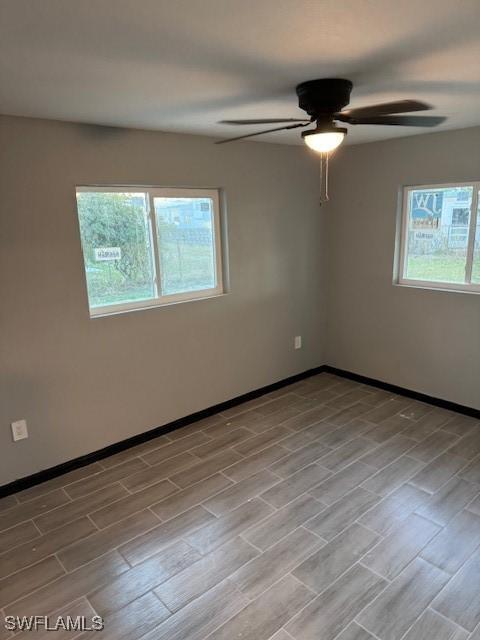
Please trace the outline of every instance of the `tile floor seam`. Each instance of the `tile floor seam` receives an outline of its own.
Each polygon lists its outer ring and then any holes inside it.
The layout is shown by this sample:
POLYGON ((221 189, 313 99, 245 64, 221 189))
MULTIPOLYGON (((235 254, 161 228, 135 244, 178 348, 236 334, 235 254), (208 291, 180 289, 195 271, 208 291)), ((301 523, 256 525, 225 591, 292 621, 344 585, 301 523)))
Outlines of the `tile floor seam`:
MULTIPOLYGON (((151 527, 132 537, 122 542, 116 546, 109 548, 107 551, 96 556, 87 562, 81 564, 70 570, 70 574, 71 573, 95 560, 104 556, 113 551, 117 551, 125 561, 131 566, 135 566, 136 565, 131 565, 129 561, 124 557, 119 548, 133 541, 138 537, 142 536, 151 531, 157 527, 161 524, 160 520, 151 527)), ((115 525, 123 521, 120 520, 113 524, 115 525)), ((104 531, 109 527, 106 527, 99 531, 104 531)), ((134 514, 131 514, 126 518, 130 518, 134 514)), ((96 532, 90 535, 96 535, 96 532)))
MULTIPOLYGON (((40 536, 44 534, 39 530, 37 525, 36 524, 33 519, 29 519, 13 525, 12 526, 2 530, 0 530, 0 534, 8 533, 9 531, 14 529, 19 526, 29 522, 33 522, 32 523, 35 528, 40 534, 40 536)), ((5 553, 6 553, 19 546, 24 543, 20 543, 14 547, 12 547, 8 549, 6 549, 0 553, 0 558, 5 553)), ((32 542, 35 539, 37 538, 32 538, 32 542)))
MULTIPOLYGON (((128 477, 123 478, 118 481, 117 481, 120 486, 127 491, 129 495, 133 495, 137 492, 134 492, 129 489, 123 484, 122 480, 126 480, 126 479, 131 476, 126 476, 128 477)), ((145 488, 149 488, 147 487, 152 486, 154 485, 149 485, 145 488)), ((134 475, 136 474, 132 474, 130 475, 134 475)))
POLYGON ((362 560, 368 552, 364 553, 362 557, 358 559, 356 564, 376 575, 378 577, 385 581, 390 585, 393 581, 397 576, 395 576, 395 578, 389 578, 380 574, 376 570, 371 568, 371 567, 364 564, 363 564, 362 560))
MULTIPOLYGON (((433 537, 428 544, 431 542, 440 535, 447 526, 450 523, 442 524, 434 521, 422 514, 417 513, 417 509, 411 513, 417 516, 422 518, 432 524, 438 527, 440 527, 440 529, 433 537)), ((429 561, 427 561, 431 564, 435 564, 433 562, 429 561)), ((422 508, 423 505, 421 505, 417 508, 422 508)), ((445 571, 440 567, 436 567, 439 568, 443 571, 445 571)))
MULTIPOLYGON (((249 606, 252 602, 246 602, 244 606, 231 616, 216 627, 206 636, 204 636, 203 640, 208 640, 208 638, 214 634, 217 630, 226 625, 232 620, 249 606)), ((218 584, 222 584, 222 582, 229 582, 233 587, 241 596, 245 597, 243 593, 238 590, 236 586, 232 583, 230 583, 228 578, 225 579, 218 584)), ((142 640, 143 636, 137 640, 142 640)))
MULTIPOLYGON (((100 532, 104 531, 110 527, 117 524, 126 519, 134 516, 142 512, 147 511, 151 512, 154 517, 159 521, 155 526, 156 526, 162 522, 159 517, 155 513, 150 510, 153 504, 148 506, 139 508, 125 516, 113 521, 102 527, 97 527, 98 531, 100 532)), ((103 506, 102 508, 90 513, 87 517, 94 515, 99 511, 103 511, 103 506)), ((115 501, 110 504, 105 506, 104 508, 110 507, 120 501, 122 498, 118 501, 115 501)), ((175 495, 171 493, 169 497, 175 495)), ((96 531, 92 533, 97 533, 96 531)))
POLYGON ((146 508, 146 510, 150 512, 159 522, 159 524, 163 524, 165 521, 162 520, 161 517, 152 510, 152 505, 146 508))
MULTIPOLYGON (((127 497, 128 496, 123 496, 105 504, 101 508, 85 512, 79 515, 75 515, 71 520, 62 520, 62 523, 58 525, 51 529, 41 532, 41 535, 45 535, 50 533, 63 526, 71 523, 79 518, 86 517, 91 518, 89 517, 97 511, 110 506, 116 502, 127 497)), ((86 496, 81 496, 70 503, 67 503, 60 505, 52 510, 47 512, 43 512, 40 514, 34 517, 33 521, 35 525, 38 529, 38 524, 34 521, 41 518, 45 515, 47 515, 53 511, 60 510, 70 504, 74 504, 77 500, 81 500, 86 496)), ((108 486, 98 490, 100 491, 113 485, 106 485, 108 486)), ((86 495, 92 495, 91 493, 86 495)))
MULTIPOLYGON (((290 536, 296 531, 302 529, 310 534, 313 533, 305 529, 302 525, 298 525, 296 528, 286 534, 281 538, 271 545, 263 550, 260 549, 260 555, 263 555, 272 550, 273 547, 279 544, 290 536)), ((257 556, 251 560, 247 564, 256 560, 261 556, 257 556)), ((318 551, 318 549, 314 549, 310 555, 312 555, 318 551)), ((293 569, 287 571, 284 575, 291 573, 293 569)), ((300 561, 303 562, 311 556, 308 556, 300 561)), ((254 544, 249 542, 247 538, 246 543, 251 544, 256 548, 254 544)), ((252 527, 248 528, 250 529, 245 529, 245 533, 249 531, 252 527)), ((319 541, 323 540, 318 536, 314 536, 319 538, 319 541)), ((274 513, 269 515, 275 515, 274 513)), ((309 587, 310 591, 312 589, 309 587)))
POLYGON ((437 597, 438 597, 451 581, 450 579, 447 583, 432 601, 425 609, 423 613, 429 610, 433 612, 440 617, 464 631, 468 634, 473 633, 454 620, 443 614, 438 610, 433 607, 432 604, 437 597))
MULTIPOLYGON (((357 618, 362 614, 365 609, 373 604, 385 592, 389 585, 393 583, 396 580, 400 578, 404 572, 406 572, 411 565, 415 561, 413 560, 405 566, 386 587, 362 609, 362 611, 358 612, 354 620, 361 626, 357 621, 357 618)), ((405 632, 398 640, 402 640, 406 636, 410 630, 414 625, 421 617, 424 613, 429 607, 440 591, 434 595, 426 606, 422 610, 405 632)), ((442 569, 435 567, 436 568, 449 577, 442 589, 450 582, 453 577, 442 569)), ((421 560, 427 564, 434 566, 431 562, 427 561, 422 558, 421 560)), ((374 634, 368 627, 364 627, 369 633, 374 634)))
MULTIPOLYGON (((100 527, 98 527, 91 517, 91 515, 90 513, 86 513, 85 516, 93 526, 95 528, 95 532, 101 530, 100 527)), ((53 531, 55 531, 55 529, 51 530, 47 533, 51 533, 53 531)), ((72 522, 76 521, 75 520, 75 519, 71 521, 72 522)), ((110 505, 105 505, 108 506, 110 505)))
MULTIPOLYGON (((23 520, 21 520, 13 525, 4 529, 0 529, 0 533, 3 533, 14 527, 44 515, 53 511, 58 508, 65 506, 73 501, 69 498, 68 502, 63 503, 45 511, 43 511, 33 517, 28 517, 23 520)), ((19 503, 19 505, 14 505, 13 509, 19 507, 17 506, 28 503, 19 503)), ((58 490, 59 489, 54 489, 51 493, 58 490)), ((8 512, 3 512, 6 513, 8 512)))
MULTIPOLYGON (((306 606, 311 602, 316 599, 318 594, 310 587, 304 583, 291 573, 291 571, 287 571, 278 578, 264 589, 253 597, 250 596, 242 591, 240 588, 235 585, 242 595, 249 599, 249 604, 254 602, 280 582, 287 576, 290 576, 303 587, 307 589, 313 596, 313 597, 306 606)), ((230 578, 228 576, 227 580, 230 578)))
MULTIPOLYGON (((240 538, 245 542, 250 545, 256 550, 259 552, 259 555, 252 559, 256 559, 256 558, 261 556, 264 552, 271 548, 271 547, 266 548, 268 549, 263 550, 255 545, 254 543, 243 537, 243 531, 237 536, 240 538)), ((247 566, 245 565, 249 563, 248 562, 243 565, 241 566, 247 566)))
MULTIPOLYGON (((60 561, 56 558, 59 563, 61 567, 65 573, 50 580, 36 588, 31 591, 25 593, 15 600, 4 603, 4 608, 5 610, 26 597, 29 597, 33 595, 37 592, 52 584, 58 580, 63 578, 71 572, 67 572, 60 561)), ((52 556, 56 557, 55 554, 52 556)))
MULTIPOLYGON (((356 618, 354 618, 354 620, 350 623, 351 625, 353 621, 354 622, 362 629, 374 638, 376 639, 374 640, 383 640, 383 639, 376 635, 365 627, 360 623, 356 621, 356 618)), ((335 640, 339 637, 337 636, 333 639, 335 640)), ((341 634, 343 632, 342 630, 341 634)))
MULTIPOLYGON (((170 613, 170 617, 176 613, 177 612, 182 610, 180 609, 176 611, 171 609, 166 602, 164 602, 160 596, 156 591, 157 587, 154 587, 151 591, 146 593, 152 593, 160 602, 170 613)), ((194 603, 194 600, 190 601, 194 603)), ((168 619, 167 617, 166 620, 168 619)))
MULTIPOLYGON (((161 521, 162 523, 166 523, 175 518, 179 516, 196 507, 203 506, 203 502, 210 499, 211 497, 215 497, 225 489, 225 486, 217 492, 206 498, 202 501, 196 503, 189 506, 184 510, 179 512, 167 519, 161 521)), ((162 501, 155 503, 148 508, 152 509, 163 502, 163 499, 162 501)), ((164 499, 167 500, 174 497, 177 494, 172 494, 164 499)), ((182 490, 190 489, 195 485, 191 485, 182 490)), ((210 478, 214 476, 209 476, 210 477, 203 480, 195 484, 199 484, 205 480, 210 478)), ((161 517, 154 512, 157 518, 161 517)))
POLYGON ((33 525, 39 534, 39 535, 43 535, 42 531, 40 529, 35 521, 35 519, 33 518, 30 520, 25 521, 28 522, 32 522, 33 525))
MULTIPOLYGON (((421 612, 413 621, 411 625, 407 628, 405 632, 399 639, 399 640, 403 640, 408 634, 415 625, 429 608, 430 604, 421 611, 421 612)), ((432 598, 432 600, 430 603, 434 600, 432 598)))

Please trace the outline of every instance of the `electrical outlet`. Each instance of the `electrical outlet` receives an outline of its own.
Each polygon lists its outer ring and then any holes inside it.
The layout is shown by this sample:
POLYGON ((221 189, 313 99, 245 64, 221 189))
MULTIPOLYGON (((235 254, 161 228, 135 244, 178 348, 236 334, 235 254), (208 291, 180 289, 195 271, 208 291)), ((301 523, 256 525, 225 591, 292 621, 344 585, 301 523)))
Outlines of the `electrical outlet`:
POLYGON ((28 438, 28 433, 27 424, 26 420, 23 419, 18 421, 11 423, 12 435, 14 441, 17 441, 28 438))
POLYGON ((297 349, 301 349, 302 345, 302 337, 300 336, 295 336, 294 341, 294 348, 297 349))

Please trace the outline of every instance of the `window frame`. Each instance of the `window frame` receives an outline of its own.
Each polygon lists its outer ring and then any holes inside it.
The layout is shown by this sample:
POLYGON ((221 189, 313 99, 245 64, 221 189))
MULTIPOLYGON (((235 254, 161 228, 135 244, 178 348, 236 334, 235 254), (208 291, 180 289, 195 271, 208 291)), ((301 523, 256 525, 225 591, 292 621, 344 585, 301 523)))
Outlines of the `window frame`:
MULTIPOLYGON (((86 286, 87 300, 90 316, 92 318, 167 306, 174 304, 217 297, 225 294, 224 281, 224 241, 222 233, 222 216, 220 192, 220 188, 178 187, 165 187, 138 185, 117 185, 113 186, 99 185, 76 185, 75 190, 75 195, 82 192, 105 193, 141 192, 146 194, 148 227, 149 238, 152 249, 152 268, 155 297, 143 300, 92 307, 88 295, 88 286, 86 286), (161 261, 158 243, 157 226, 154 204, 154 197, 172 197, 211 198, 213 205, 213 222, 216 287, 173 294, 161 294, 161 261)), ((87 285, 87 275, 82 240, 80 231, 80 237, 86 285, 87 285)), ((77 219, 80 227, 79 213, 77 204, 77 219)))
POLYGON ((464 182, 454 182, 435 184, 407 185, 402 188, 401 220, 400 229, 398 270, 396 284, 406 286, 426 289, 441 290, 455 292, 480 293, 480 283, 471 283, 472 276, 478 213, 479 201, 480 181, 466 181, 464 182), (456 187, 473 187, 472 199, 470 207, 470 220, 468 228, 468 236, 466 252, 465 283, 459 283, 413 279, 405 276, 408 256, 408 246, 409 196, 411 191, 420 190, 457 188, 456 187))

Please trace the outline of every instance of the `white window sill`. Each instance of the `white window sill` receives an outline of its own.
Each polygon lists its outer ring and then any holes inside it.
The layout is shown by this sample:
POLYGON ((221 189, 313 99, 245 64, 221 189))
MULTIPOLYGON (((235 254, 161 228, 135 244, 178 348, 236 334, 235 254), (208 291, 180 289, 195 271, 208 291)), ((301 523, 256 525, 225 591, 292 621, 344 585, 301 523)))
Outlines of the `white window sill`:
POLYGON ((410 289, 417 289, 431 291, 435 292, 469 294, 480 295, 480 285, 476 285, 473 287, 466 285, 463 289, 461 285, 448 285, 444 283, 438 283, 438 285, 433 283, 421 283, 413 281, 411 282, 393 282, 393 285, 398 287, 410 289))
POLYGON ((89 310, 91 320, 92 319, 103 318, 111 316, 134 312, 145 311, 167 307, 169 307, 180 304, 210 300, 228 295, 228 292, 223 292, 219 293, 212 293, 212 295, 172 300, 171 301, 159 302, 158 300, 150 301, 145 304, 132 303, 132 306, 121 306, 113 305, 110 307, 103 307, 89 310))

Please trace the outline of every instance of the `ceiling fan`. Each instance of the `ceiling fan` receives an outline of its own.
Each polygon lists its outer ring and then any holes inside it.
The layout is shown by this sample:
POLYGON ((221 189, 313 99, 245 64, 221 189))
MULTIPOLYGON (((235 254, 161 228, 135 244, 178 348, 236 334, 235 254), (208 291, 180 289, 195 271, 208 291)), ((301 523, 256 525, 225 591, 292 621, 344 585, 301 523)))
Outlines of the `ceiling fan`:
POLYGON ((432 127, 442 123, 447 118, 439 116, 398 115, 408 113, 428 110, 433 107, 425 103, 413 100, 404 100, 344 110, 349 103, 353 84, 350 80, 333 78, 305 81, 296 87, 299 107, 308 114, 309 118, 279 118, 267 119, 223 120, 222 124, 237 125, 284 124, 282 126, 219 141, 215 144, 221 144, 273 132, 303 127, 316 123, 316 128, 302 132, 302 138, 309 147, 318 152, 324 154, 334 150, 341 144, 347 133, 347 129, 336 126, 336 121, 352 125, 392 125, 399 126, 432 127))

